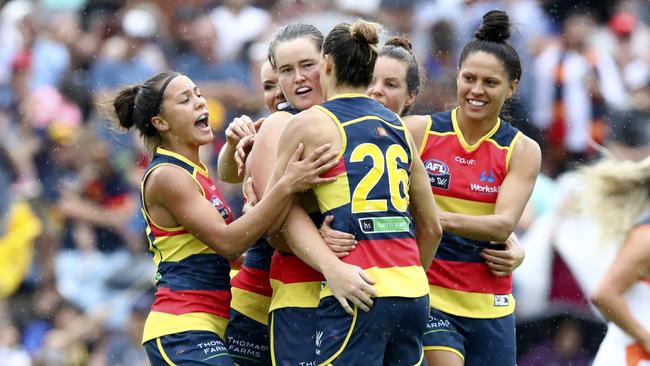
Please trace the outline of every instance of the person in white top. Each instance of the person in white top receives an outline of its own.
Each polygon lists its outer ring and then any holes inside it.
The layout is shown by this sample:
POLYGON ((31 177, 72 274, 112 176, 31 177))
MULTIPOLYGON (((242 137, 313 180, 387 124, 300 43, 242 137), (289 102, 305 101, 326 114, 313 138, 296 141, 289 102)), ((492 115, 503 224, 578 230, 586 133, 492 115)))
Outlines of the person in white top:
POLYGON ((610 239, 623 239, 618 252, 601 279, 596 289, 591 296, 591 301, 609 321, 608 330, 594 361, 593 366, 616 365, 641 366, 650 364, 650 210, 650 156, 639 162, 624 161, 608 158, 602 160, 593 165, 581 168, 578 173, 584 185, 581 199, 582 209, 594 219, 601 231, 601 239, 603 243, 610 239))

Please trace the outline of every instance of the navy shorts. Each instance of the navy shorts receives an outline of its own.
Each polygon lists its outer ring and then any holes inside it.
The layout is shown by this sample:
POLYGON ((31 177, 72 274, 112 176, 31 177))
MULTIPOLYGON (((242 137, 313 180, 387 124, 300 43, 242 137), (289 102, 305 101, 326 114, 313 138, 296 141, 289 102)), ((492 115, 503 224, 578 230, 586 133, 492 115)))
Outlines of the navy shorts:
POLYGON ((316 337, 316 358, 318 365, 326 365, 330 364, 351 366, 356 365, 420 365, 423 359, 422 339, 427 321, 430 298, 426 295, 418 298, 386 297, 376 298, 369 312, 354 309, 354 316, 349 316, 333 295, 322 299, 318 307, 319 325, 316 337))
POLYGON ((271 350, 273 365, 282 366, 315 366, 315 338, 317 323, 316 308, 306 308, 289 307, 273 310, 269 316, 269 326, 271 345, 271 350))
POLYGON ((268 327, 244 315, 231 308, 230 313, 229 322, 225 332, 225 342, 229 353, 236 363, 241 366, 270 366, 271 362, 269 338, 268 327))
POLYGON ((215 366, 234 366, 233 360, 229 354, 223 340, 215 333, 204 331, 188 331, 179 333, 167 335, 147 341, 144 345, 145 350, 152 366, 186 365, 193 366, 202 366, 206 365, 215 366))
POLYGON ((516 365, 516 343, 514 314, 498 318, 484 319, 462 317, 449 314, 431 308, 423 342, 425 351, 449 351, 457 354, 464 359, 464 366, 490 366, 495 365, 512 366, 516 365))

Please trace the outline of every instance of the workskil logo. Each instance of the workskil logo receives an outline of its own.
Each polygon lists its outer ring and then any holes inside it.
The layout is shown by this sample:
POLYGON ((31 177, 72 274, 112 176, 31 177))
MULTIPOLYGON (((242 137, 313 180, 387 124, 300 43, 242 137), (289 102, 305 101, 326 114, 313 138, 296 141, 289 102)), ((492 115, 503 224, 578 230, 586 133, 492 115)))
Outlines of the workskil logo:
POLYGON ((488 171, 483 171, 480 175, 480 181, 482 182, 493 183, 495 179, 495 175, 494 174, 491 170, 486 170, 488 171))
POLYGON ((446 163, 442 161, 435 159, 425 160, 424 165, 426 170, 429 176, 430 183, 432 187, 439 188, 447 190, 449 189, 450 177, 449 169, 446 163))
POLYGON ((487 170, 480 173, 479 180, 482 184, 470 183, 470 189, 475 192, 485 193, 489 194, 496 193, 500 193, 500 185, 495 186, 491 185, 496 180, 495 175, 491 170, 487 170))

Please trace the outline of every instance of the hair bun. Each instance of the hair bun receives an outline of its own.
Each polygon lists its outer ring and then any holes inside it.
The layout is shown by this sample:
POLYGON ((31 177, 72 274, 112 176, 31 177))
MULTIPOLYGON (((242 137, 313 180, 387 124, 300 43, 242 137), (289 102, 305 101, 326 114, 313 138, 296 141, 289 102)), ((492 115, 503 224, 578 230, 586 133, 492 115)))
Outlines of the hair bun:
POLYGON ((358 20, 350 26, 350 32, 354 40, 371 44, 377 44, 379 41, 379 35, 382 29, 381 25, 377 23, 362 20, 358 20))
POLYGON ((142 86, 138 84, 122 89, 116 97, 113 104, 119 123, 123 128, 128 130, 136 124, 138 117, 140 117, 136 110, 135 103, 136 98, 142 86))
POLYGON ((475 34, 475 39, 494 42, 504 42, 510 38, 510 25, 511 25, 509 17, 504 11, 494 10, 486 13, 483 17, 483 21, 479 29, 475 34))
POLYGON ((406 36, 402 35, 400 36, 394 36, 389 39, 385 42, 385 46, 391 46, 403 48, 411 53, 412 49, 412 45, 410 41, 406 36))

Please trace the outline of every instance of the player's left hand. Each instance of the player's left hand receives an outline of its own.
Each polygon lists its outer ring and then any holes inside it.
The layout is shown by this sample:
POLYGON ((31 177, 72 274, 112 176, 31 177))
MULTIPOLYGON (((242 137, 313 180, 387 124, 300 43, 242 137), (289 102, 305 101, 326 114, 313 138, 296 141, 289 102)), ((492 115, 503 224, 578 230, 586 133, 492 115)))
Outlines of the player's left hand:
POLYGON ((490 249, 489 247, 482 250, 479 254, 485 261, 493 274, 499 277, 506 276, 510 274, 523 263, 525 256, 525 250, 519 243, 515 233, 512 233, 504 243, 506 249, 490 249))
POLYGON ((350 251, 354 249, 358 243, 355 239, 354 235, 352 234, 332 229, 331 224, 334 220, 334 215, 328 215, 319 229, 321 235, 328 246, 337 257, 342 258, 349 255, 350 251))

